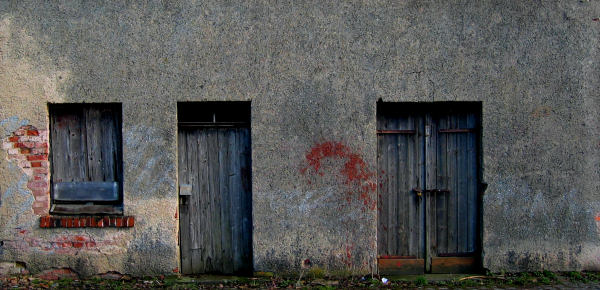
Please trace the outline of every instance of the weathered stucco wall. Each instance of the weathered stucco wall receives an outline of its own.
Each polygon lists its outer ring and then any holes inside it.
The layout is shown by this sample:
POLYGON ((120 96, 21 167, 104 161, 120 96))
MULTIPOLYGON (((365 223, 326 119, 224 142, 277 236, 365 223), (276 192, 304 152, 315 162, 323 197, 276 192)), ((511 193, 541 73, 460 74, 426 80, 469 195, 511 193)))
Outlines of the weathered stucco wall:
POLYGON ((366 272, 374 269, 376 250, 375 170, 376 166, 375 101, 481 101, 483 106, 483 178, 489 185, 483 200, 483 265, 492 271, 546 269, 555 270, 600 269, 600 143, 599 112, 600 72, 598 50, 600 1, 380 1, 280 3, 264 1, 246 2, 169 1, 141 3, 64 1, 47 3, 20 1, 0 1, 0 133, 5 139, 23 124, 48 129, 47 103, 76 102, 118 102, 123 103, 124 214, 136 216, 136 226, 128 229, 39 229, 33 208, 34 196, 27 184, 30 178, 4 150, 0 151, 0 261, 25 263, 29 271, 36 272, 50 268, 71 268, 86 276, 111 270, 137 275, 172 272, 178 268, 176 165, 176 103, 182 101, 252 100, 252 113, 254 260, 255 270, 295 271, 306 257, 322 267, 366 272), (57 248, 58 241, 82 239, 96 243, 84 248, 57 248), (348 163, 362 170, 358 176, 343 170, 348 163), (343 146, 343 152, 330 153, 327 146, 343 146), (53 245, 50 251, 39 245, 53 245))

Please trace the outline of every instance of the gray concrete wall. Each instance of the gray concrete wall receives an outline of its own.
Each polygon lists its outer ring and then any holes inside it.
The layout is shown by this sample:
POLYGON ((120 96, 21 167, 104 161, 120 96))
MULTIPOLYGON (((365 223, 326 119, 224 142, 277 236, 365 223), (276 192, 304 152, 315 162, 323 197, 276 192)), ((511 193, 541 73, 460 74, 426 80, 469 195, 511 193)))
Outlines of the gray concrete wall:
POLYGON ((600 73, 598 48, 600 1, 397 1, 303 2, 155 1, 144 3, 61 1, 52 2, 0 1, 0 133, 4 139, 23 124, 48 129, 47 103, 76 102, 119 102, 123 104, 124 214, 136 216, 136 226, 130 229, 39 229, 32 207, 33 196, 27 187, 28 175, 8 157, 7 150, 0 151, 0 223, 0 261, 23 261, 31 272, 67 267, 87 276, 112 270, 135 275, 172 272, 178 268, 176 165, 176 102, 186 101, 247 100, 252 101, 254 270, 297 271, 303 258, 330 270, 373 271, 376 264, 376 212, 371 205, 377 192, 361 188, 377 180, 373 175, 348 183, 341 170, 351 154, 368 174, 376 171, 375 109, 377 100, 423 102, 448 101, 482 101, 483 110, 483 180, 490 185, 483 199, 483 265, 490 270, 600 270, 600 150, 599 105, 600 73), (76 236, 84 236, 99 243, 90 249, 44 250, 38 245, 76 236), (329 144, 341 144, 348 154, 324 159, 318 173, 307 160, 307 154, 317 153, 329 144))

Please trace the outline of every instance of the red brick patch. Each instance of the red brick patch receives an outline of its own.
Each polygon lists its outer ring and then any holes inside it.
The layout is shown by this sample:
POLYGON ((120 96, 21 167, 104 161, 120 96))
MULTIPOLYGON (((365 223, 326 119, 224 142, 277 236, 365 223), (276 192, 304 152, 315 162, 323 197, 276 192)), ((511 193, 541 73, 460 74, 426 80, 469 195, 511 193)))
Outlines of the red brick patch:
MULTIPOLYGON (((89 216, 81 217, 82 216, 74 217, 44 216, 40 217, 40 228, 100 228, 107 227, 124 228, 133 227, 135 223, 135 220, 133 216, 117 217, 89 216)), ((85 239, 76 238, 76 242, 83 242, 88 241, 85 239)))
POLYGON ((64 268, 60 269, 56 269, 48 270, 44 271, 37 275, 35 276, 41 279, 48 280, 70 279, 79 279, 79 278, 78 274, 67 268, 64 268))
POLYGON ((49 206, 48 199, 49 192, 48 159, 48 130, 40 130, 30 125, 19 127, 11 136, 3 140, 2 144, 2 148, 7 150, 9 160, 14 160, 23 171, 29 176, 30 180, 28 187, 33 193, 36 200, 32 207, 35 215, 44 215, 48 213, 49 206))

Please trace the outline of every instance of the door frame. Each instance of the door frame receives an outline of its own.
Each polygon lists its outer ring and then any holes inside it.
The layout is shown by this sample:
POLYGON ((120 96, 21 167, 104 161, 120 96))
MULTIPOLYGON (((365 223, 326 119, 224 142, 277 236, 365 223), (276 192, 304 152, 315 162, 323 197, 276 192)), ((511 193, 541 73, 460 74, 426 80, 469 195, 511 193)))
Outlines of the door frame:
MULTIPOLYGON (((476 190, 477 194, 476 200, 478 209, 476 217, 476 230, 475 255, 467 257, 436 257, 436 263, 446 268, 449 273, 457 273, 465 271, 471 273, 481 271, 482 267, 483 197, 487 184, 483 182, 483 153, 482 134, 483 130, 482 121, 482 102, 426 102, 422 103, 408 102, 385 102, 378 100, 376 107, 376 131, 378 136, 380 131, 379 122, 383 110, 397 110, 405 112, 416 112, 424 117, 423 128, 417 128, 417 132, 431 130, 432 127, 426 128, 432 124, 432 116, 439 112, 465 112, 474 113, 476 117, 476 125, 475 132, 476 136, 475 159, 477 170, 476 176, 477 180, 476 190), (469 262, 473 263, 465 266, 469 262)), ((417 274, 431 272, 432 261, 430 239, 431 230, 427 228, 429 204, 425 203, 423 207, 425 212, 424 231, 425 255, 422 260, 414 257, 386 256, 380 255, 379 243, 377 243, 377 261, 379 272, 388 272, 392 274, 398 274, 401 266, 409 273, 417 274)), ((423 139, 424 147, 423 152, 425 178, 421 183, 427 184, 431 183, 429 175, 431 171, 427 169, 429 160, 426 155, 437 151, 438 143, 435 148, 431 148, 430 139, 423 136, 416 136, 423 139)), ((378 156, 377 161, 378 175, 382 174, 379 169, 380 158, 378 156)), ((381 195, 381 187, 377 185, 378 199, 381 195)), ((376 219, 379 231, 379 213, 376 219)), ((378 176, 377 180, 381 182, 383 176, 378 176)), ((377 148, 379 148, 379 139, 377 136, 377 148)), ((376 238, 380 237, 377 232, 376 238)))
POLYGON ((248 175, 248 189, 250 206, 249 207, 249 264, 247 268, 240 271, 235 271, 231 273, 211 272, 207 272, 204 274, 243 275, 252 275, 254 268, 254 246, 253 237, 254 225, 253 221, 252 180, 252 126, 251 109, 252 105, 250 101, 202 101, 198 102, 177 102, 176 160, 177 164, 177 213, 178 225, 177 230, 178 262, 180 273, 183 273, 183 250, 181 246, 181 200, 182 196, 187 194, 181 194, 179 167, 179 138, 182 128, 190 128, 192 127, 210 129, 235 128, 247 128, 249 141, 248 146, 249 162, 246 174, 248 175), (219 116, 229 115, 228 119, 219 116))

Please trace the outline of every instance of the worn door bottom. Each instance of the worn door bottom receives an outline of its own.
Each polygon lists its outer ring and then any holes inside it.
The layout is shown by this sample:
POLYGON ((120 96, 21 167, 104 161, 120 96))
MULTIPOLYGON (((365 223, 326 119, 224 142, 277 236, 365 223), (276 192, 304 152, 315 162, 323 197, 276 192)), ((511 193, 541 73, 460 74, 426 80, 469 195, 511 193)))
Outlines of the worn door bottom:
POLYGON ((391 275, 418 274, 424 274, 424 259, 418 259, 414 257, 390 256, 378 257, 378 268, 380 274, 391 275))
POLYGON ((432 257, 431 273, 442 274, 472 273, 476 272, 478 268, 476 262, 477 262, 475 257, 432 257))

